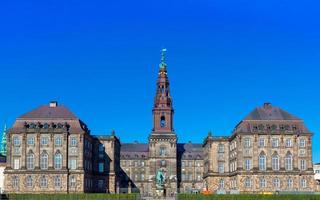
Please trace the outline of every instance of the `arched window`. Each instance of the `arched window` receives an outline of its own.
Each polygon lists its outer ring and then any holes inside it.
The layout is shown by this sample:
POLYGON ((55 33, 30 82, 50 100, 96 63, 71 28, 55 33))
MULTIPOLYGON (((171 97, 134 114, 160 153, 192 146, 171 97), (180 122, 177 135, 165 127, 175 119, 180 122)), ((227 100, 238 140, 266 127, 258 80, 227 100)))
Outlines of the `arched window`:
POLYGON ((48 154, 45 152, 43 152, 40 156, 40 169, 44 169, 42 170, 48 169, 48 154))
POLYGON ((165 116, 161 116, 160 121, 160 125, 161 127, 165 127, 166 125, 166 123, 165 116))
POLYGON ((29 152, 27 155, 26 162, 26 166, 28 170, 30 170, 34 169, 34 156, 33 152, 29 152))
POLYGON ((33 186, 33 181, 32 176, 27 176, 26 181, 27 188, 28 186, 29 188, 33 186))
POLYGON ((40 187, 42 188, 46 188, 48 185, 47 178, 45 176, 41 176, 40 179, 40 187))
POLYGON ((54 159, 54 168, 57 169, 61 169, 62 167, 62 155, 60 153, 56 153, 54 159))
POLYGON ((276 154, 275 153, 272 157, 272 169, 277 171, 278 169, 279 171, 279 156, 276 154))
POLYGON ((266 170, 266 155, 262 152, 259 156, 259 170, 263 170, 262 171, 266 170))
POLYGON ((290 171, 293 169, 292 162, 293 164, 293 159, 291 153, 288 152, 286 156, 285 157, 285 170, 290 171))

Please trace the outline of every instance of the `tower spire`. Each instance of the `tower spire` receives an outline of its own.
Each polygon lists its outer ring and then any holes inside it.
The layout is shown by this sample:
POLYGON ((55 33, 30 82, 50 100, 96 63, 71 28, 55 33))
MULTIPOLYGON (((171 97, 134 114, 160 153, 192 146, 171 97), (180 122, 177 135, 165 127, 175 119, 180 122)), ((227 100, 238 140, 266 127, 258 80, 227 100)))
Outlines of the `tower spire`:
POLYGON ((155 97, 153 111, 153 130, 154 132, 158 132, 173 133, 174 129, 173 128, 173 113, 172 98, 170 94, 169 80, 167 74, 165 59, 165 55, 166 49, 162 49, 161 52, 161 62, 159 66, 160 67, 158 75, 156 94, 155 97))
POLYGON ((161 61, 159 65, 160 69, 166 69, 167 66, 165 62, 165 52, 168 50, 164 48, 161 50, 161 61))
POLYGON ((1 143, 0 154, 3 154, 1 155, 6 156, 7 152, 7 141, 6 137, 7 129, 6 123, 4 126, 4 130, 3 131, 1 143))

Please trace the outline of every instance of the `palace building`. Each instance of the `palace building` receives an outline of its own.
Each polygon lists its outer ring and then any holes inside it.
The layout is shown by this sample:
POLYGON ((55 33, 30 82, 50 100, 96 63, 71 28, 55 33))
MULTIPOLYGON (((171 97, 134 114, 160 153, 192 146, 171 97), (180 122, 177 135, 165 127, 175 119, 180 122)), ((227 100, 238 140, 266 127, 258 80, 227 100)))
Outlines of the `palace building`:
POLYGON ((174 114, 173 103, 164 55, 162 55, 157 82, 153 110, 153 120, 152 131, 149 135, 147 143, 122 143, 113 131, 110 135, 93 135, 86 124, 67 108, 55 102, 40 107, 17 118, 14 124, 7 132, 7 156, 4 189, 6 193, 59 193, 88 192, 129 193, 138 192, 144 195, 154 195, 157 190, 156 175, 159 170, 164 173, 163 195, 168 196, 181 192, 201 192, 205 190, 215 193, 251 193, 274 192, 309 192, 314 191, 315 185, 312 158, 312 134, 304 124, 303 120, 298 118, 284 110, 267 103, 254 109, 241 121, 236 125, 230 136, 216 136, 209 132, 203 143, 179 143, 174 128, 174 114))

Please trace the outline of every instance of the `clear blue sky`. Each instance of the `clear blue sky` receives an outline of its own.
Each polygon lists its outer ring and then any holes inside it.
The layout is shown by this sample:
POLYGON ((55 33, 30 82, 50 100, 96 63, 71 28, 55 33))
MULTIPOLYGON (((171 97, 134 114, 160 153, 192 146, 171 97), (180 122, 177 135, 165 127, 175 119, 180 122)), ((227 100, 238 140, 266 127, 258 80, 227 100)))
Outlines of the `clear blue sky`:
POLYGON ((181 142, 193 141, 202 142, 208 131, 212 130, 215 135, 229 135, 236 124, 254 108, 267 101, 288 111, 305 120, 306 124, 314 134, 314 162, 320 162, 319 129, 320 105, 319 82, 320 66, 320 30, 319 3, 308 1, 232 1, 199 0, 123 1, 86 1, 82 0, 16 1, 2 0, 0 4, 0 84, 1 88, 0 111, 0 123, 7 121, 10 127, 16 117, 52 100, 57 100, 68 107, 85 122, 95 134, 109 134, 113 128, 123 142, 139 141, 146 142, 152 126, 151 114, 161 47, 168 48, 167 61, 175 112, 175 128, 181 142))

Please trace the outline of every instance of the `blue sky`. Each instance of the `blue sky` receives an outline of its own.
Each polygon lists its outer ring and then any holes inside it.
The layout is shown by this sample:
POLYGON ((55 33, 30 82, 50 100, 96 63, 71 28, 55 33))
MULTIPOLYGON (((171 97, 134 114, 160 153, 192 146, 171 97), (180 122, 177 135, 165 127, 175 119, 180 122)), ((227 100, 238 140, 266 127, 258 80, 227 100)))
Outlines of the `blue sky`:
POLYGON ((320 162, 319 131, 320 101, 319 87, 320 57, 320 17, 318 13, 319 3, 315 1, 217 1, 211 0, 195 1, 191 0, 133 1, 86 1, 80 0, 58 1, 13 1, 5 0, 0 2, 0 84, 1 88, 0 109, 0 124, 7 122, 10 127, 16 117, 52 100, 57 100, 68 107, 88 124, 94 134, 108 134, 114 129, 123 142, 139 141, 146 142, 152 126, 151 114, 161 48, 167 48, 167 62, 175 113, 175 128, 180 142, 194 141, 200 143, 211 129, 215 135, 229 135, 236 124, 254 108, 268 102, 280 107, 303 119, 311 131, 315 133, 313 143, 314 162, 320 162))

